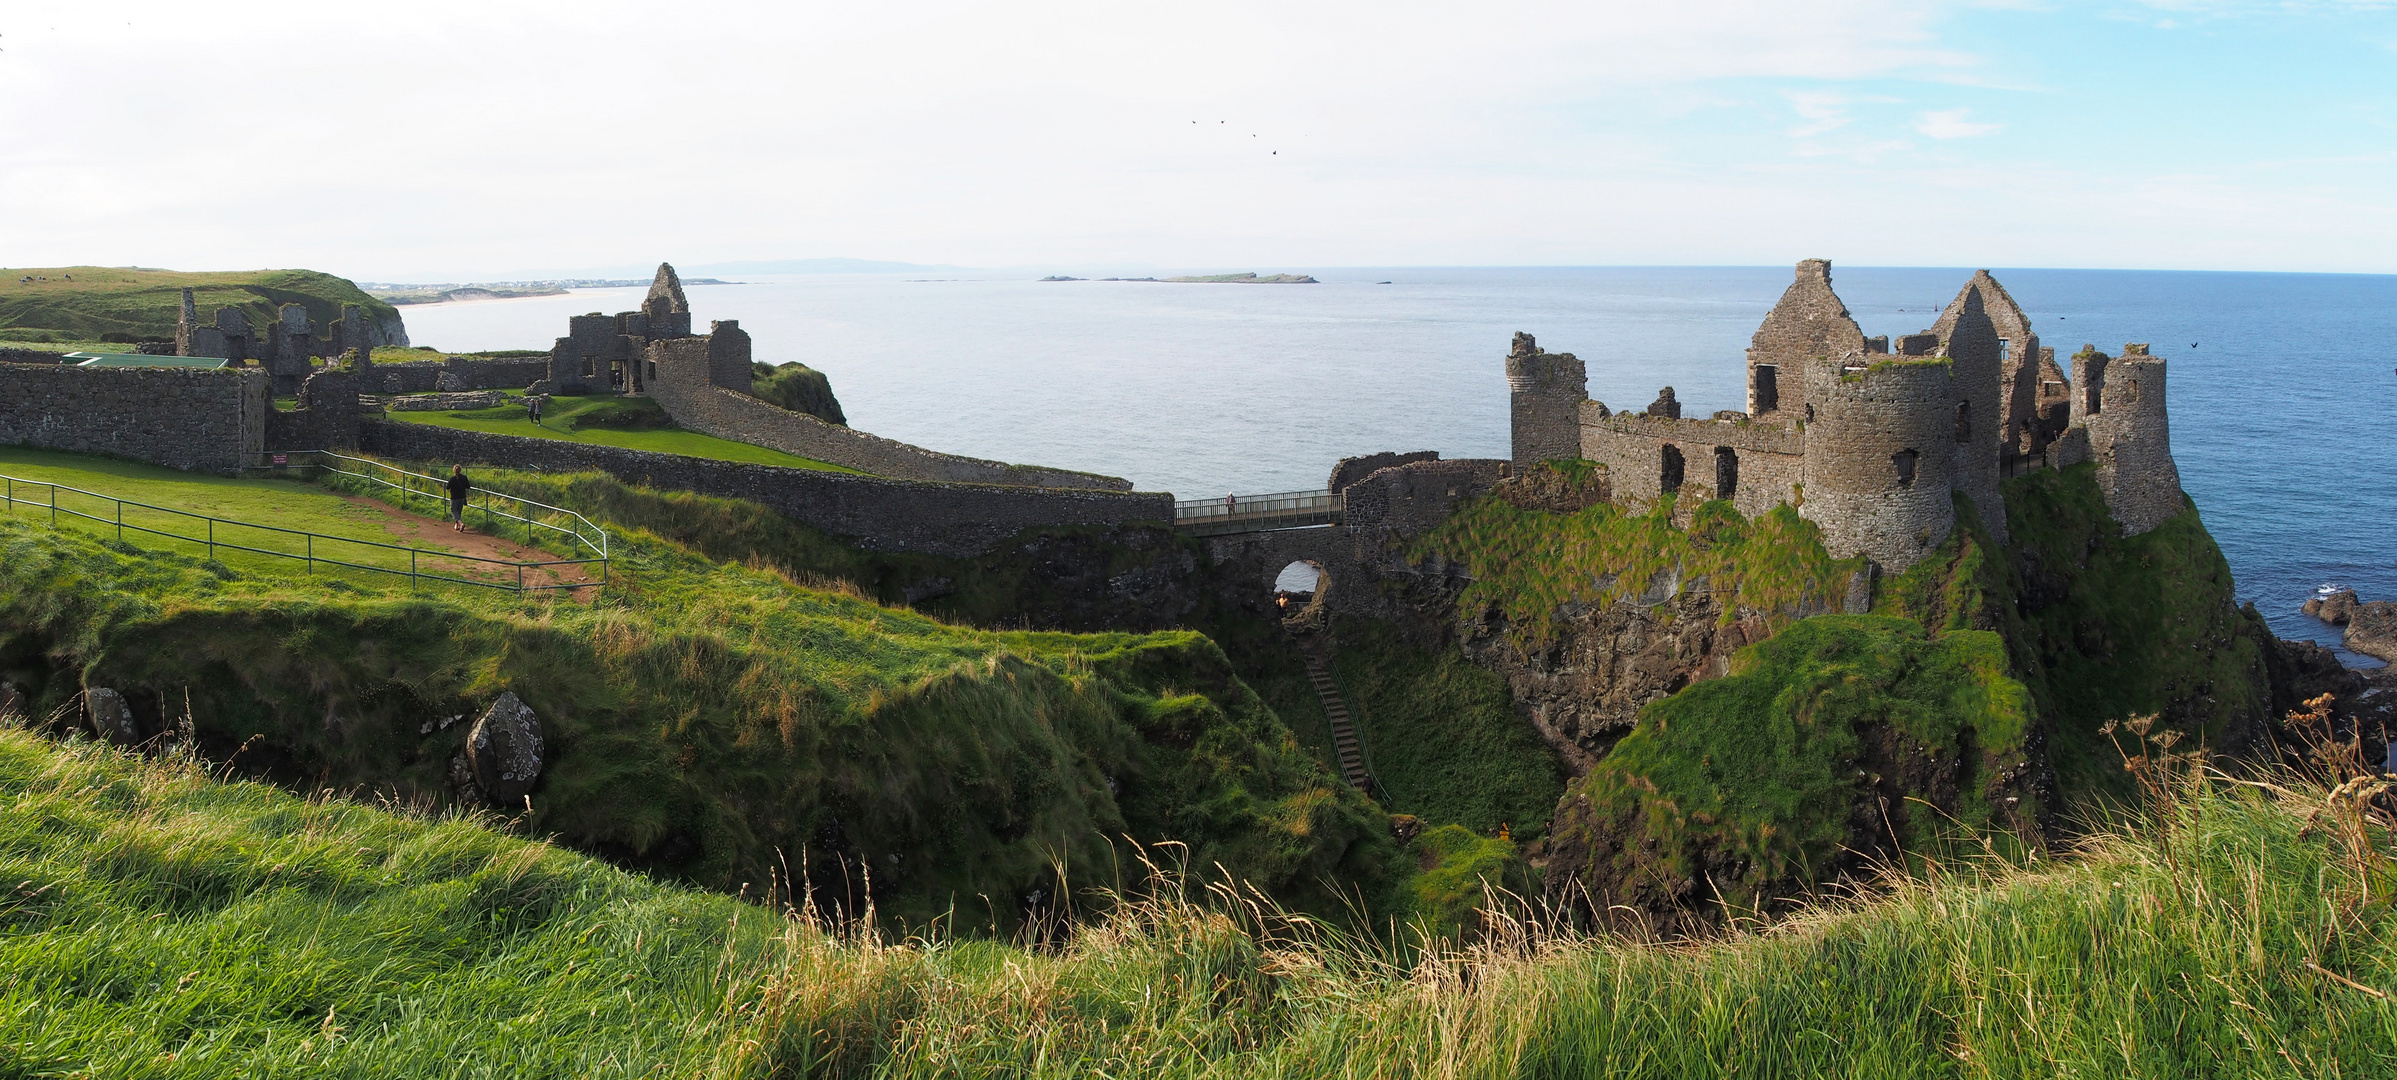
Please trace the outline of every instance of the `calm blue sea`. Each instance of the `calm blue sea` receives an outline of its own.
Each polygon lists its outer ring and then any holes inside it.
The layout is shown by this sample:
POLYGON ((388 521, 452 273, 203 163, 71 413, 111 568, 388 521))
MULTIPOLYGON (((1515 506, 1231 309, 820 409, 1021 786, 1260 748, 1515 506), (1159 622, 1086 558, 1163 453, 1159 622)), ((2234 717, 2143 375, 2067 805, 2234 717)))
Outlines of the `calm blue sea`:
MULTIPOLYGON (((1516 330, 1587 361, 1592 395, 1618 408, 1641 408, 1670 383, 1691 415, 1743 407, 1743 347, 1792 276, 1788 268, 1274 268, 1315 274, 1322 285, 1264 286, 1032 281, 963 273, 948 281, 882 276, 794 276, 688 289, 698 320, 739 318, 763 361, 801 360, 828 373, 853 426, 947 452, 1113 473, 1186 498, 1320 487, 1336 458, 1380 450, 1435 449, 1450 457, 1505 457, 1509 443, 1502 361, 1516 330)), ((2397 276, 1995 269, 2061 358, 2090 342, 2111 353, 2136 340, 2169 359, 2172 441, 2183 479, 2233 566, 2242 598, 2255 600, 2281 636, 2335 641, 2336 633, 2296 609, 2323 584, 2354 586, 2367 598, 2397 598, 2397 485, 2390 477, 2389 419, 2397 407, 2397 276)), ((642 289, 405 308, 414 341, 446 349, 546 348, 573 313, 632 309, 642 289)), ((1970 269, 1834 268, 1834 284, 1868 335, 1920 332, 1968 278, 1970 269)))

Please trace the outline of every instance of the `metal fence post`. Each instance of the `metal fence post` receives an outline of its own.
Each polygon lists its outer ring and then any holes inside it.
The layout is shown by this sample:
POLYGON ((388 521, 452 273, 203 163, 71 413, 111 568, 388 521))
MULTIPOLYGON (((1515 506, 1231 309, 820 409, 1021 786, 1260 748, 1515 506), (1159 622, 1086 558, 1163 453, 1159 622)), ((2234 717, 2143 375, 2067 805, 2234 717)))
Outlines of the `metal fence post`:
POLYGON ((418 591, 420 584, 418 573, 418 549, 410 548, 411 560, 410 575, 412 592, 418 591))
POLYGON ((211 560, 214 560, 213 547, 213 532, 214 518, 208 518, 208 555, 211 560))
POLYGON ((123 540, 123 500, 115 500, 117 534, 117 538, 121 544, 123 540))

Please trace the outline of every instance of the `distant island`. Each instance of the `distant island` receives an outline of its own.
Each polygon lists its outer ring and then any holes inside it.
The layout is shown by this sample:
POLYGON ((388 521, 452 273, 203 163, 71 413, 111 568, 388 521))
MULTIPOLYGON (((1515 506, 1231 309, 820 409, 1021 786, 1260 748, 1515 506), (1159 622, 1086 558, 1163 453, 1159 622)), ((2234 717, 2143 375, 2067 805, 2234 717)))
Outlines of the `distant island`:
MULTIPOLYGON (((368 294, 393 305, 414 305, 464 301, 560 295, 575 289, 643 287, 652 283, 647 279, 555 279, 551 280, 474 283, 469 284, 441 283, 408 284, 373 282, 360 285, 368 294)), ((733 283, 710 278, 688 279, 685 285, 716 285, 733 283)))
POLYGON ((1045 282, 1093 280, 1111 281, 1174 283, 1242 283, 1265 284, 1311 284, 1320 282, 1308 275, 1298 274, 1259 275, 1253 272, 1232 274, 1175 276, 1166 278, 1147 277, 1133 278, 1116 277, 1089 279, 1058 275, 1049 276, 1038 280, 1045 282))

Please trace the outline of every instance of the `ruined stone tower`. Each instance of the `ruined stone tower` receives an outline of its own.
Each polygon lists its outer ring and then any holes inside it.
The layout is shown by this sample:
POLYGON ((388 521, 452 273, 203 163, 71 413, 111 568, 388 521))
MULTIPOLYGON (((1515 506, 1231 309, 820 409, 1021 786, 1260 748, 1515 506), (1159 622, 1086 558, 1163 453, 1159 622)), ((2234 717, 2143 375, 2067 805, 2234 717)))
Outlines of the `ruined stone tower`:
POLYGON ((1586 366, 1571 354, 1549 354, 1540 350, 1531 334, 1517 333, 1506 361, 1506 376, 1510 390, 1510 407, 1514 463, 1520 468, 1551 460, 1581 457, 1580 410, 1587 397, 1586 366))
POLYGON ((1815 417, 1805 428, 1804 498, 1799 513, 1822 526, 1824 545, 1836 555, 1864 554, 1886 570, 1905 569, 1945 540, 1954 523, 1955 420, 1957 400, 1950 363, 1939 358, 1885 359, 1872 365, 1828 356, 1808 365, 1805 389, 1815 417))
POLYGON ((2146 344, 2125 344, 2121 358, 2109 358, 2088 346, 2076 360, 2084 370, 2084 392, 2074 399, 2084 410, 2074 418, 2087 431, 2088 451, 2110 511, 2129 536, 2150 531, 2182 510, 2184 499, 2170 452, 2164 360, 2150 355, 2146 344))

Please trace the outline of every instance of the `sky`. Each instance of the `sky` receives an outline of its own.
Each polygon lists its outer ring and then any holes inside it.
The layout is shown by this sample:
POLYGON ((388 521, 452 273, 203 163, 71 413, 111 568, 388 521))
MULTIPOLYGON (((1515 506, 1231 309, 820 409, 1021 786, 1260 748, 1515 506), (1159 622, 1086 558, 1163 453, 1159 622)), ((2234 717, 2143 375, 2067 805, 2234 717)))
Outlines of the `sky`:
POLYGON ((919 0, 905 4, 423 0, 397 5, 0 0, 0 264, 315 268, 367 281, 463 281, 832 256, 983 267, 1240 269, 1422 265, 1783 265, 1819 255, 1845 264, 2397 272, 2397 0, 2089 0, 2080 3, 1709 0, 1565 3, 919 0))

